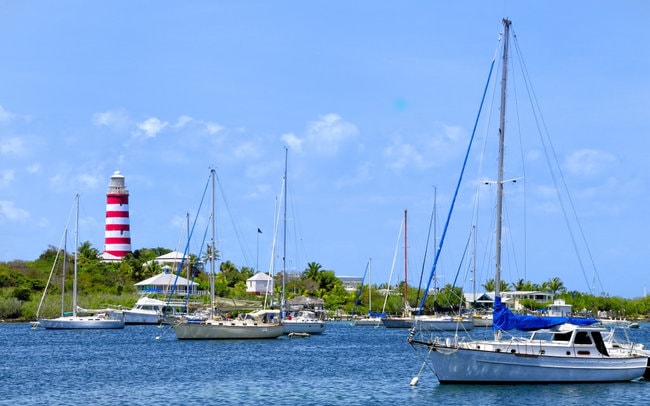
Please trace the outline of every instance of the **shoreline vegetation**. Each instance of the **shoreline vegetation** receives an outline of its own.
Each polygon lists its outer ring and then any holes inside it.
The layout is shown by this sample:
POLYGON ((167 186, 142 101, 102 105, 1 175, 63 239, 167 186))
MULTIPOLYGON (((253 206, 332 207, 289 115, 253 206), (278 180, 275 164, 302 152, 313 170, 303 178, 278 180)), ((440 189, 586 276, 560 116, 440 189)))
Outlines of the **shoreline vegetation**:
MULTIPOLYGON (((98 258, 99 252, 87 241, 79 247, 79 274, 78 278, 79 306, 90 309, 105 308, 130 309, 140 297, 134 284, 162 272, 162 266, 151 260, 172 250, 158 247, 136 250, 119 262, 103 262, 98 258)), ((54 265, 58 249, 50 247, 34 261, 17 260, 0 263, 0 322, 28 322, 36 319, 36 313, 51 272, 55 268, 39 315, 48 317, 60 314, 62 285, 60 264, 54 265)), ((392 293, 385 299, 387 284, 364 286, 356 304, 359 289, 346 290, 334 271, 325 269, 318 262, 309 262, 301 273, 287 274, 286 283, 287 299, 302 296, 323 299, 328 320, 346 320, 355 315, 368 314, 368 304, 373 303, 372 311, 384 311, 390 314, 402 314, 403 304, 403 282, 389 288, 392 293)), ((599 296, 566 289, 559 277, 540 284, 520 280, 510 284, 502 281, 502 291, 542 291, 551 293, 554 299, 562 299, 573 307, 575 313, 595 316, 604 312, 612 319, 624 319, 632 321, 650 321, 650 297, 626 298, 604 295, 599 296)), ((215 295, 222 298, 256 301, 262 306, 263 297, 246 292, 246 280, 255 274, 254 270, 245 266, 239 267, 227 260, 220 262, 215 279, 215 295)), ((470 307, 464 300, 462 288, 446 285, 438 290, 437 294, 427 296, 423 313, 470 307)), ((198 271, 194 280, 199 286, 199 291, 209 292, 209 275, 199 270, 201 259, 191 255, 186 265, 198 271)), ((525 299, 519 302, 527 312, 543 311, 549 304, 525 299)), ((408 297, 411 307, 417 307, 422 296, 416 287, 409 287, 408 297)), ((209 305, 209 295, 192 296, 191 301, 203 306, 209 305)), ((72 275, 67 272, 64 287, 66 293, 72 291, 72 275)), ((282 273, 274 275, 277 298, 282 285, 282 273)), ((486 281, 482 286, 484 292, 494 291, 494 281, 486 281)), ((72 264, 72 256, 68 254, 64 259, 72 264)), ((159 300, 167 300, 166 295, 158 295, 159 300)), ((183 269, 180 275, 187 275, 187 270, 183 269)))

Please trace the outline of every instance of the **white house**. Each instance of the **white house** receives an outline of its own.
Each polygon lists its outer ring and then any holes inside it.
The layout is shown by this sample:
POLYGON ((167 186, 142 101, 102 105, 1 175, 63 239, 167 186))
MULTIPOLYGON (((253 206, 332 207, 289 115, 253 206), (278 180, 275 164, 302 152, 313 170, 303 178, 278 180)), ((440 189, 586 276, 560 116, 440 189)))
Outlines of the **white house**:
POLYGON ((180 265, 183 260, 187 261, 191 258, 188 256, 184 256, 183 252, 172 251, 168 253, 157 257, 150 261, 145 262, 143 266, 149 266, 153 263, 160 265, 169 264, 167 265, 172 265, 175 270, 179 264, 180 265))
POLYGON ((572 316, 572 305, 568 304, 562 299, 556 299, 553 304, 547 306, 547 315, 554 317, 568 317, 572 316))
POLYGON ((258 294, 273 293, 273 279, 269 275, 259 272, 254 275, 246 280, 247 292, 250 293, 258 294))
POLYGON ((169 294, 173 290, 174 294, 183 296, 188 294, 191 295, 197 295, 198 284, 171 272, 171 268, 167 266, 163 268, 163 273, 159 274, 135 284, 137 290, 139 294, 155 293, 169 294))
POLYGON ((353 292, 358 290, 360 285, 362 284, 363 279, 362 277, 354 276, 338 276, 337 278, 341 281, 345 290, 349 292, 353 292))

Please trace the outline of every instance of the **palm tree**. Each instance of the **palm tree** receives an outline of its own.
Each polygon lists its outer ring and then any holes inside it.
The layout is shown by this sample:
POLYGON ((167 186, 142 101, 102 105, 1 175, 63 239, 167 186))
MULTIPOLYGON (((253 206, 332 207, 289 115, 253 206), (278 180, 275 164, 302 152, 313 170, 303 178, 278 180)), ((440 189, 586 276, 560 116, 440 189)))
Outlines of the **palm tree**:
MULTIPOLYGON (((202 262, 206 264, 209 263, 212 258, 212 245, 210 244, 206 246, 206 250, 201 258, 202 262)), ((220 258, 218 249, 215 249, 214 254, 214 259, 217 260, 220 258)))
POLYGON ((513 283, 511 285, 514 291, 524 291, 526 287, 526 282, 522 279, 520 279, 513 283))
POLYGON ((559 292, 563 292, 567 291, 563 283, 559 277, 555 277, 550 280, 549 281, 542 284, 542 288, 546 291, 551 292, 554 299, 555 295, 559 292))
MULTIPOLYGON (((492 292, 496 290, 495 287, 496 287, 494 279, 491 279, 481 286, 488 292, 492 292)), ((501 280, 501 287, 500 291, 503 292, 508 291, 508 286, 509 286, 507 282, 503 280, 501 280)))
POLYGON ((321 271, 322 267, 322 265, 316 262, 311 262, 307 264, 307 267, 303 273, 303 276, 308 279, 311 279, 318 282, 319 280, 319 275, 321 271))

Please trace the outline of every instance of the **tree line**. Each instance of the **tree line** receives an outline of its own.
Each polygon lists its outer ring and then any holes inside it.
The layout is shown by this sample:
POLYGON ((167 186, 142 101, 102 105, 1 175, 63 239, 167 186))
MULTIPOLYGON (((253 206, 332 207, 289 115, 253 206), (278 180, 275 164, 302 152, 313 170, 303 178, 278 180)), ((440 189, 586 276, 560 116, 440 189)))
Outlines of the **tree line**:
MULTIPOLYGON (((108 306, 131 308, 139 297, 134 284, 162 272, 162 266, 152 260, 171 251, 165 248, 143 248, 130 253, 121 262, 104 262, 99 259, 100 252, 87 241, 80 245, 78 252, 78 302, 81 307, 100 308, 108 306)), ((285 276, 285 298, 290 299, 297 296, 305 296, 323 299, 326 311, 331 315, 364 315, 371 311, 401 314, 405 307, 403 291, 404 281, 391 287, 386 284, 361 287, 353 290, 346 289, 333 270, 324 269, 318 262, 308 262, 301 273, 285 276)), ((63 254, 51 246, 34 261, 18 260, 0 263, 0 320, 33 320, 58 253, 67 262, 67 269, 72 270, 72 254, 63 254)), ((543 291, 552 293, 554 298, 562 298, 575 309, 593 312, 606 311, 619 317, 644 317, 650 313, 650 298, 626 299, 615 297, 603 297, 567 290, 559 277, 540 284, 534 284, 520 279, 511 285, 501 280, 501 291, 543 291)), ((215 295, 226 298, 252 300, 260 300, 259 296, 246 292, 246 280, 255 274, 254 269, 244 266, 240 267, 228 260, 219 262, 219 268, 215 275, 215 295)), ((467 307, 461 287, 448 285, 428 294, 422 312, 429 313, 467 307)), ((61 312, 61 290, 72 292, 72 276, 70 271, 63 282, 60 272, 56 272, 48 288, 41 310, 41 316, 54 316, 61 312)), ((202 268, 212 253, 206 253, 201 259, 192 254, 185 265, 189 268, 200 290, 210 291, 209 271, 202 268)), ((419 308, 423 293, 416 287, 408 287, 408 305, 412 308, 419 308)), ((274 275, 274 296, 280 298, 283 272, 274 275)), ((547 304, 523 300, 521 304, 531 311, 545 308, 547 304)), ((494 291, 494 280, 488 280, 482 286, 486 292, 494 291)), ((203 296, 195 299, 208 303, 209 297, 203 296)), ((187 271, 186 267, 182 272, 184 277, 187 271)))

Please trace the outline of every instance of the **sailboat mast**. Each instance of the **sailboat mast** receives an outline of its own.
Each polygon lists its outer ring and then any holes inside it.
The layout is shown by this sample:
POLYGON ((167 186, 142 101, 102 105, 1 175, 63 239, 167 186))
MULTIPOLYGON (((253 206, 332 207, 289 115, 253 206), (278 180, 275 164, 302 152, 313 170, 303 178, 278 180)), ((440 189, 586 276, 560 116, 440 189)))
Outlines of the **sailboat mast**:
POLYGON ((371 273, 371 268, 372 268, 371 264, 371 260, 370 258, 368 265, 368 291, 369 299, 368 304, 369 302, 368 312, 368 316, 370 317, 372 313, 372 294, 371 273))
POLYGON ((289 148, 285 147, 285 157, 284 180, 284 194, 283 198, 284 202, 283 213, 283 254, 282 258, 283 264, 282 289, 281 312, 282 319, 285 316, 284 313, 286 306, 285 287, 286 289, 286 256, 287 234, 287 188, 288 158, 288 149, 289 148))
POLYGON ((76 210, 75 217, 75 242, 74 265, 73 292, 73 316, 77 317, 77 276, 78 268, 77 270, 78 262, 78 251, 79 247, 78 240, 78 234, 79 212, 79 194, 76 194, 75 197, 76 210))
POLYGON ((404 307, 405 305, 404 312, 404 316, 408 315, 409 302, 408 301, 408 285, 407 278, 408 280, 407 263, 407 210, 404 210, 404 307))
MULTIPOLYGON (((211 230, 210 253, 210 271, 211 275, 210 280, 210 295, 211 299, 210 308, 210 318, 214 317, 215 286, 215 237, 216 233, 215 220, 215 178, 216 173, 215 169, 211 169, 211 180, 212 184, 211 197, 211 202, 212 206, 211 213, 211 230)), ((189 291, 188 296, 189 298, 189 291)))
POLYGON ((62 275, 62 280, 61 291, 62 289, 61 298, 61 316, 64 316, 65 312, 65 285, 66 273, 67 251, 67 235, 68 231, 67 226, 64 232, 64 248, 63 252, 62 275))
MULTIPOLYGON (((434 248, 435 250, 434 255, 434 259, 437 255, 439 250, 437 243, 437 187, 434 186, 434 195, 433 214, 433 218, 434 248)), ((437 272, 433 274, 434 290, 434 299, 433 301, 434 313, 436 312, 437 294, 438 291, 437 286, 437 272)))
POLYGON ((504 31, 504 43, 501 88, 501 103, 500 116, 499 139, 498 173, 497 186, 496 241, 495 266, 495 295, 500 297, 501 279, 502 222, 503 200, 503 181, 504 175, 503 171, 504 159, 505 119, 506 109, 506 98, 508 63, 509 32, 511 21, 507 19, 503 19, 504 31))

